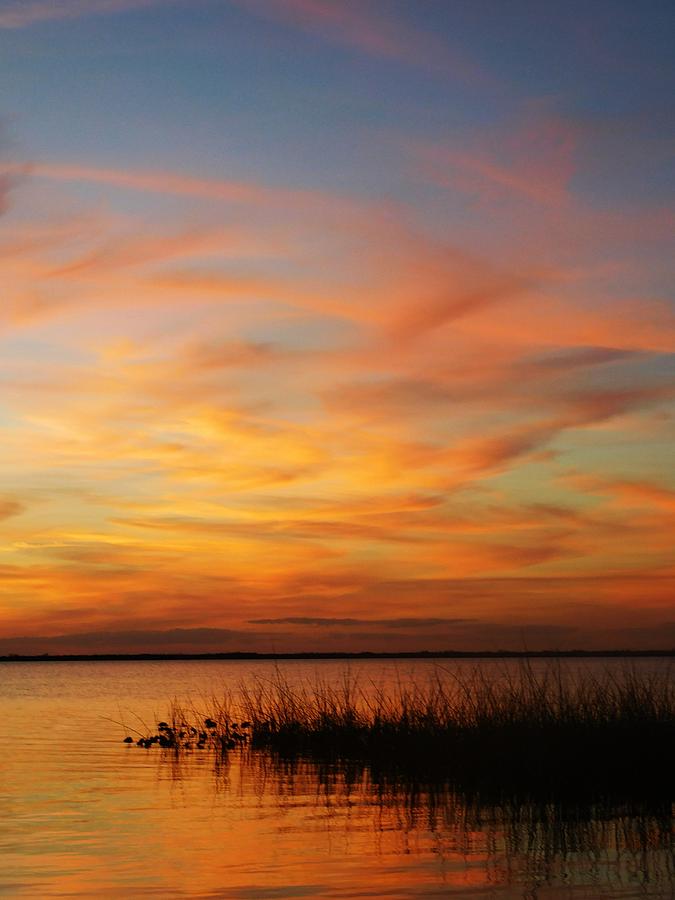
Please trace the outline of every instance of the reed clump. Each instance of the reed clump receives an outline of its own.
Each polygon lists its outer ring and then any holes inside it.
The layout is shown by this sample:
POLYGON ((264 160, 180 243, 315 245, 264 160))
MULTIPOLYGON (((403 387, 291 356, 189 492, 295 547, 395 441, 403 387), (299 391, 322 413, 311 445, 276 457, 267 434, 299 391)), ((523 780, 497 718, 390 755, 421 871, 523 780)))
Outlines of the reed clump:
POLYGON ((571 671, 560 666, 536 667, 525 661, 514 670, 475 669, 461 673, 440 666, 422 683, 398 682, 394 689, 361 682, 346 671, 337 682, 316 677, 312 682, 294 683, 278 669, 271 678, 255 678, 241 684, 238 693, 210 701, 203 709, 189 711, 174 704, 169 729, 158 743, 176 750, 212 748, 226 752, 247 747, 286 759, 301 758, 342 763, 365 763, 372 772, 398 772, 410 777, 451 779, 464 788, 492 791, 549 787, 577 792, 614 790, 641 795, 649 792, 675 799, 675 684, 669 670, 650 672, 633 668, 597 675, 588 670, 571 671))
POLYGON ((554 665, 540 670, 524 662, 515 671, 506 670, 497 675, 478 668, 462 675, 439 667, 432 678, 422 684, 399 683, 393 693, 370 685, 366 690, 346 674, 338 684, 318 680, 311 685, 293 686, 279 671, 274 678, 242 686, 241 707, 251 724, 252 746, 267 749, 284 756, 296 755, 341 760, 364 760, 374 767, 453 776, 465 785, 472 781, 487 788, 507 783, 509 787, 548 783, 576 790, 620 784, 626 789, 672 791, 675 738, 675 686, 670 672, 650 673, 634 669, 597 676, 586 670, 574 674, 554 665))

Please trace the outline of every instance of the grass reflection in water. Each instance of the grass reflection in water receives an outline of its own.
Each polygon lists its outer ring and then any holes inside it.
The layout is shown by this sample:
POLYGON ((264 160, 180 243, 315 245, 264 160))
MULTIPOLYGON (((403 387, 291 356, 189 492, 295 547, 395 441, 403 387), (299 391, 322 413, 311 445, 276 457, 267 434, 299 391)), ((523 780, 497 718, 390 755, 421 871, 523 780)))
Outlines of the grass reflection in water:
MULTIPOLYGON (((246 747, 225 755, 216 752, 211 758, 214 801, 226 805, 242 795, 266 809, 271 801, 279 808, 279 828, 287 821, 283 811, 303 811, 302 830, 307 844, 341 843, 362 856, 399 854, 406 859, 406 883, 414 884, 416 866, 433 867, 440 886, 449 872, 457 874, 464 866, 473 881, 489 892, 476 895, 532 898, 551 897, 618 898, 640 896, 664 898, 675 896, 675 818, 672 802, 665 798, 625 799, 620 792, 587 800, 552 789, 522 793, 462 786, 458 779, 443 779, 438 772, 428 775, 351 760, 319 760, 301 755, 286 756, 267 750, 246 747)), ((173 779, 182 782, 195 776, 195 765, 203 772, 206 757, 162 750, 158 755, 161 768, 169 767, 173 779)))
POLYGON ((479 669, 461 679, 441 668, 424 685, 400 683, 393 693, 344 675, 340 682, 290 683, 280 675, 243 684, 237 693, 196 705, 174 703, 163 729, 162 765, 172 765, 175 778, 187 778, 198 749, 212 757, 216 785, 229 785, 233 769, 250 793, 275 791, 280 804, 301 794, 345 829, 366 825, 376 834, 416 835, 423 849, 441 861, 447 856, 482 854, 487 883, 519 885, 526 893, 544 885, 597 892, 582 896, 674 895, 675 887, 673 824, 675 693, 670 673, 651 675, 627 669, 620 675, 593 677, 552 668, 537 672, 525 664, 514 674, 488 678, 479 669))

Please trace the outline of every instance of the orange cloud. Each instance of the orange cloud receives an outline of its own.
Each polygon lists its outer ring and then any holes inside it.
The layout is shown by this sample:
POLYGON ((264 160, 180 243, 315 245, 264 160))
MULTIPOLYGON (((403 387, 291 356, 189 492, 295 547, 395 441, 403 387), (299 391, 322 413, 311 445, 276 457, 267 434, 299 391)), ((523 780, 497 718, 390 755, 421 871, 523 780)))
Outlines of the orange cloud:
POLYGON ((576 474, 568 477, 569 482, 573 485, 588 493, 605 495, 628 507, 637 507, 656 508, 668 512, 675 512, 675 490, 651 482, 626 479, 607 479, 581 474, 576 474))
MULTIPOLYGON (((443 640, 474 647, 536 633, 539 640, 587 641, 615 621, 612 640, 656 641, 672 595, 672 500, 667 487, 643 480, 638 455, 659 454, 672 436, 672 392, 666 370, 675 340, 675 317, 665 300, 628 296, 596 233, 597 265, 541 235, 533 247, 474 245, 447 225, 431 227, 409 209, 317 192, 165 173, 44 165, 32 184, 38 205, 45 180, 67 198, 71 179, 107 188, 108 211, 18 225, 10 214, 0 222, 0 265, 3 277, 0 470, 11 474, 0 508, 5 533, 0 568, 4 632, 76 639, 108 630, 133 645, 133 633, 210 628, 250 647, 273 638, 302 650, 298 631, 271 636, 250 623, 257 618, 305 617, 380 620, 427 618, 472 620, 443 632, 443 640), (114 212, 120 189, 144 194, 143 218, 114 212), (166 193, 177 199, 170 223, 152 204, 166 193), (640 602, 649 607, 648 636, 630 616, 640 602), (561 477, 573 467, 581 480, 561 477)), ((496 159, 511 175, 470 172, 536 215, 577 216, 562 138, 560 154, 538 170, 531 192, 523 191, 517 159, 496 159)), ((360 645, 391 640, 390 630, 357 624, 339 638, 360 645)), ((401 647, 436 636, 421 627, 398 636, 401 647)))
POLYGON ((445 288, 439 287, 435 290, 441 295, 428 300, 422 297, 417 303, 408 305, 398 316, 394 316, 392 324, 388 329, 396 340, 413 340, 428 332, 464 317, 486 310, 499 303, 506 302, 525 291, 527 283, 523 278, 509 274, 491 278, 484 271, 480 277, 464 275, 462 281, 474 281, 478 282, 467 286, 450 282, 445 288))
POLYGON ((506 342, 512 346, 559 347, 606 347, 614 350, 643 351, 670 353, 675 347, 675 315, 667 303, 649 298, 631 301, 617 300, 605 312, 546 292, 526 299, 517 297, 505 308, 492 308, 489 315, 480 313, 460 321, 457 326, 465 336, 506 342))
POLYGON ((25 508, 22 502, 12 498, 0 498, 0 520, 5 520, 21 514, 25 508))

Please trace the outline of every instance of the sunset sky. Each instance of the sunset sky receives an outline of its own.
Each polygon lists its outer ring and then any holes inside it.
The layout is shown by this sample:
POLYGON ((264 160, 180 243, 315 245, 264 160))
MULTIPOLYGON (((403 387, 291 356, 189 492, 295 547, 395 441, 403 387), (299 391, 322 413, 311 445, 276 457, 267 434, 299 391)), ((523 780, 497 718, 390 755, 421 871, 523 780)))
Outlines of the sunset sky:
POLYGON ((670 0, 553 3, 489 0, 0 0, 0 551, 0 652, 510 649, 675 646, 675 8, 670 0))

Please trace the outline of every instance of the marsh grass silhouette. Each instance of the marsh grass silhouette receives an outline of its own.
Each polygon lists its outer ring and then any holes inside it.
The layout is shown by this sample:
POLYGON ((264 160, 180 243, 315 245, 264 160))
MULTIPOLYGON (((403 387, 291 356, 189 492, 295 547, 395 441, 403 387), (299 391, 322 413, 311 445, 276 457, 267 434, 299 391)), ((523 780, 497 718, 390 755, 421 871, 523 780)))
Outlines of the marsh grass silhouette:
POLYGON ((419 684, 399 682, 393 692, 371 684, 364 685, 346 671, 337 683, 316 678, 313 682, 293 683, 277 668, 272 678, 256 678, 242 683, 237 694, 202 702, 201 708, 171 705, 168 745, 156 736, 147 738, 178 753, 194 749, 210 749, 226 753, 246 748, 270 752, 283 761, 297 758, 367 764, 372 772, 404 774, 407 778, 448 779, 463 788, 499 798, 500 793, 539 797, 549 792, 587 797, 616 791, 627 797, 675 797, 673 767, 675 744, 675 686, 669 670, 649 673, 629 666, 619 673, 591 674, 587 669, 574 673, 552 664, 538 670, 524 660, 516 669, 504 669, 497 677, 478 667, 461 675, 439 666, 431 679, 419 684))

